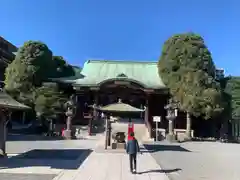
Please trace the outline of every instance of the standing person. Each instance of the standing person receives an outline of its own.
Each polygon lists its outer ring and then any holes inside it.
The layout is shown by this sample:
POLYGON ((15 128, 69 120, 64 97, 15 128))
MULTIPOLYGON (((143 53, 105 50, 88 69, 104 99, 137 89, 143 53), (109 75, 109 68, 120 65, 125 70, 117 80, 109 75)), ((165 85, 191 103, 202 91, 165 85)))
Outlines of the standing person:
POLYGON ((128 141, 126 147, 126 151, 129 155, 130 165, 130 170, 132 173, 136 173, 136 169, 137 157, 137 153, 141 151, 140 150, 139 145, 137 140, 134 136, 134 132, 131 132, 130 134, 131 138, 128 141), (133 166, 134 164, 134 168, 133 166))
POLYGON ((128 141, 132 139, 131 134, 133 131, 134 133, 134 126, 133 121, 132 123, 129 119, 128 128, 128 141))

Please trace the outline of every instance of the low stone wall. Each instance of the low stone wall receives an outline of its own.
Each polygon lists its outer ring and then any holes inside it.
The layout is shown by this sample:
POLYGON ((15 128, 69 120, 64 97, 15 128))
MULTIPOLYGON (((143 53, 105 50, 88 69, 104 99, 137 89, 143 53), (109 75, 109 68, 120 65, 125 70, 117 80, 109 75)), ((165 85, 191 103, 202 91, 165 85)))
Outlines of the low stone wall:
MULTIPOLYGON (((186 129, 174 129, 174 133, 176 136, 177 140, 181 140, 180 141, 184 139, 185 139, 186 135, 186 129)), ((191 130, 191 137, 194 137, 194 132, 195 131, 191 130)))

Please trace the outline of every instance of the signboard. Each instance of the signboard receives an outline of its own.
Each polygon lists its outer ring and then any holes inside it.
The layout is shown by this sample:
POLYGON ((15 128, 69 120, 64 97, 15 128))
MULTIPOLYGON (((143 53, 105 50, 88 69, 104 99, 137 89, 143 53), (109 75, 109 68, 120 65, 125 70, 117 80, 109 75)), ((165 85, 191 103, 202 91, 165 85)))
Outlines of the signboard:
POLYGON ((161 117, 159 116, 153 116, 153 121, 156 122, 161 122, 161 117))

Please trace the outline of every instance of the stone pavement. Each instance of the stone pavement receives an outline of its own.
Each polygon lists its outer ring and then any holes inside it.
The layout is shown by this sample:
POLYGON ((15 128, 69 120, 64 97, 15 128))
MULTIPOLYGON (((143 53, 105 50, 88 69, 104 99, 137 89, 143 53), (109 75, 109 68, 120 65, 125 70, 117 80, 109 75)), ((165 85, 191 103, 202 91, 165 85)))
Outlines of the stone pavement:
POLYGON ((48 175, 32 174, 19 174, 15 173, 13 174, 5 173, 1 173, 0 178, 2 180, 17 180, 15 179, 20 180, 51 180, 57 175, 48 175))
MULTIPOLYGON (((14 147, 21 145, 26 147, 22 149, 17 148, 19 152, 29 151, 31 146, 32 150, 41 148, 44 151, 50 148, 57 150, 60 149, 65 149, 70 152, 83 149, 91 149, 93 150, 87 158, 84 154, 79 156, 77 160, 67 159, 62 158, 58 159, 53 158, 47 159, 39 159, 30 156, 25 158, 14 158, 6 162, 6 164, 2 162, 0 164, 0 179, 15 179, 16 175, 20 180, 51 180, 78 180, 82 179, 87 180, 169 180, 165 174, 149 153, 145 151, 142 155, 140 153, 138 156, 137 168, 138 174, 133 175, 129 171, 129 158, 124 151, 116 151, 110 149, 106 151, 104 149, 104 136, 100 136, 95 139, 82 140, 66 141, 54 141, 48 142, 44 141, 34 142, 15 142, 8 144, 8 150, 15 154, 14 147), (78 166, 76 162, 80 162, 81 161, 78 166), (71 164, 75 162, 75 165, 71 164), (70 168, 71 166, 75 167, 70 168)), ((47 153, 45 158, 49 156, 49 153, 47 153)))
POLYGON ((103 144, 104 140, 104 136, 98 143, 98 144, 93 152, 81 165, 77 170, 67 170, 63 171, 56 177, 52 180, 82 180, 80 179, 89 180, 169 180, 168 178, 161 168, 152 157, 145 149, 143 154, 138 154, 137 165, 137 174, 130 173, 129 168, 129 158, 127 154, 123 151, 107 150, 105 152, 103 144))
POLYGON ((93 152, 87 160, 76 170, 70 171, 66 171, 59 175, 53 180, 78 180, 82 179, 87 180, 168 180, 168 179, 164 172, 161 172, 161 168, 157 164, 153 158, 147 153, 139 154, 138 157, 137 168, 138 174, 131 174, 129 171, 129 160, 127 155, 123 153, 108 153, 110 152, 101 153, 93 152))
POLYGON ((29 136, 16 136, 7 142, 7 151, 9 158, 0 160, 0 180, 5 179, 11 180, 16 179, 17 176, 19 180, 52 180, 52 179, 65 171, 70 172, 78 169, 81 164, 88 156, 96 146, 99 141, 101 134, 96 136, 88 137, 78 140, 49 140, 41 139, 41 137, 29 136))
POLYGON ((225 143, 215 142, 193 142, 177 143, 159 142, 159 145, 155 144, 149 148, 148 145, 145 146, 149 151, 154 150, 151 154, 156 160, 157 163, 164 169, 171 180, 235 180, 240 180, 239 161, 240 163, 240 145, 238 144, 225 143))

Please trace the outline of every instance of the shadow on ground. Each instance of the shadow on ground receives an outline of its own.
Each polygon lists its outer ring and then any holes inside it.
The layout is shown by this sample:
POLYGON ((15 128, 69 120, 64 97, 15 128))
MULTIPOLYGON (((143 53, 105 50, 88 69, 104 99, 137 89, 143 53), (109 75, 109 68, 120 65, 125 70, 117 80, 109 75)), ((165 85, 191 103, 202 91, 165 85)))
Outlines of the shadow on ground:
POLYGON ((171 173, 176 172, 181 170, 183 169, 177 168, 173 169, 164 169, 150 170, 139 172, 138 173, 138 174, 153 173, 171 173))
POLYGON ((63 138, 61 137, 54 137, 39 135, 31 135, 15 134, 8 134, 7 139, 7 141, 50 141, 63 140, 63 138))
POLYGON ((192 152, 184 148, 179 145, 172 145, 156 144, 144 144, 144 146, 148 152, 153 153, 153 152, 166 151, 172 151, 187 152, 192 152))
POLYGON ((48 167, 56 169, 77 169, 92 152, 92 150, 88 149, 35 149, 19 155, 4 159, 0 162, 0 169, 9 168, 14 168, 33 167, 38 166, 45 167, 43 166, 48 167))

